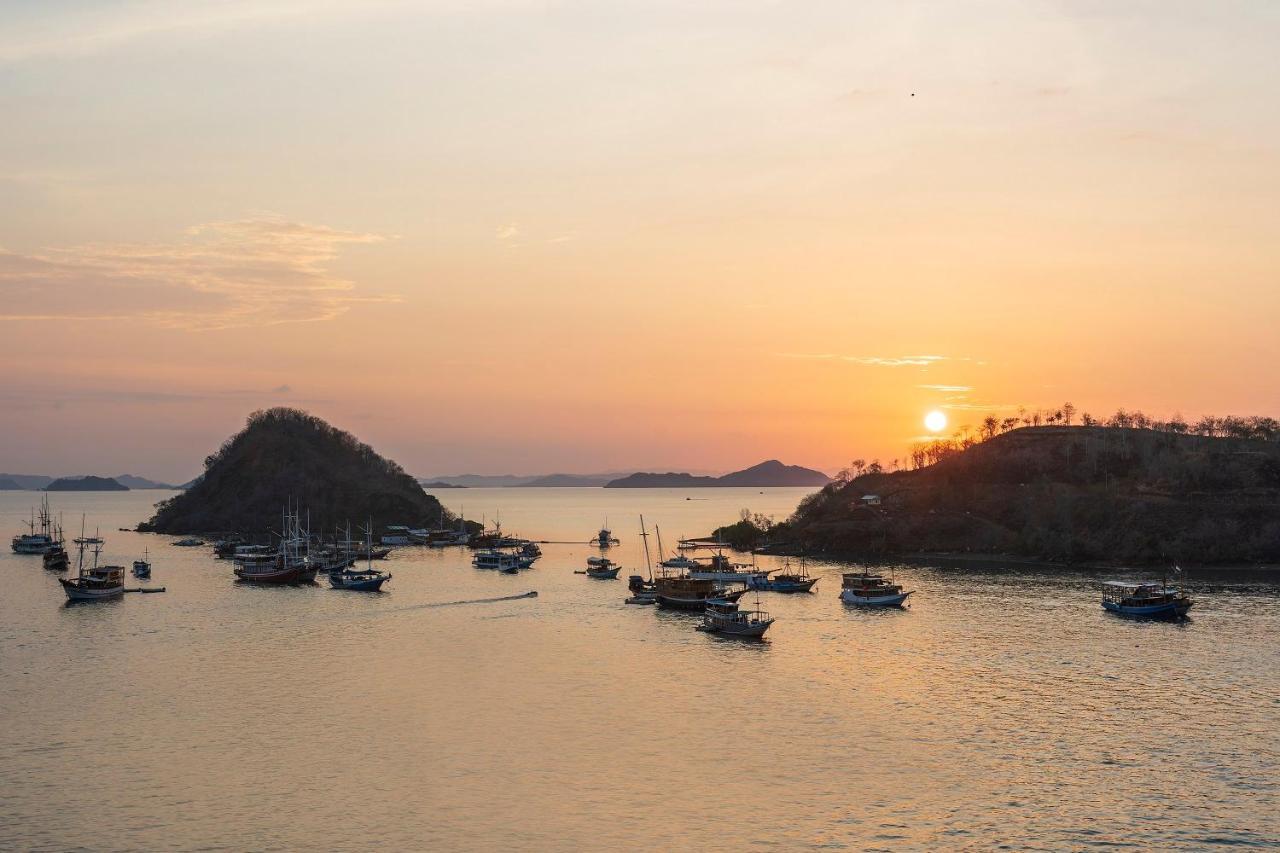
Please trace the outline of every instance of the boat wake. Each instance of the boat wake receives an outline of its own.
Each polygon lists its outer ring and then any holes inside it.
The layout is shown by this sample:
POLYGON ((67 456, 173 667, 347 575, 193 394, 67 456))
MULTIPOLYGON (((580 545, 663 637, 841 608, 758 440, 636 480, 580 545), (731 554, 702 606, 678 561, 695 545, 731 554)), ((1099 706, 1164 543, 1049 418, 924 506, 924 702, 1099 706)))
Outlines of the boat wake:
POLYGON ((381 611, 382 613, 411 611, 416 610, 464 605, 494 603, 532 598, 536 598, 538 594, 535 590, 521 594, 499 597, 428 603, 408 606, 386 611, 381 611))

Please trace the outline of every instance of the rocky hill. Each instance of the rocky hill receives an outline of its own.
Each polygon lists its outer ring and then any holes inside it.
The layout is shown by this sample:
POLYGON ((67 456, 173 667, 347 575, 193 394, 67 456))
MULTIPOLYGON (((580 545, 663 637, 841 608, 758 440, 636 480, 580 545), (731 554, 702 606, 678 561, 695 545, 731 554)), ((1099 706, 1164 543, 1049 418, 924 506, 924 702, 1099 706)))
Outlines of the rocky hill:
POLYGON ((777 460, 768 460, 752 467, 718 477, 693 475, 688 473, 638 473, 608 482, 605 488, 672 488, 695 487, 768 487, 791 486, 823 486, 831 480, 822 472, 794 465, 785 465, 777 460))
POLYGON ((69 477, 56 479, 45 487, 47 491, 128 491, 129 487, 120 483, 113 478, 107 478, 88 475, 80 477, 69 477))
POLYGON ((313 532, 327 534, 349 521, 354 526, 371 518, 376 528, 387 524, 436 525, 441 518, 441 505, 401 468, 352 436, 305 412, 293 409, 277 408, 251 414, 245 427, 205 460, 205 472, 182 493, 158 504, 154 518, 138 527, 144 531, 179 534, 226 532, 260 535, 279 528, 282 507, 290 500, 308 514, 313 532))
MULTIPOLYGON (((1063 426, 1015 429, 917 470, 867 474, 848 481, 837 480, 802 502, 793 519, 757 535, 796 550, 845 556, 898 555, 926 552, 1002 554, 1065 562, 1224 563, 1280 561, 1280 441, 1188 435, 1144 429, 1063 426)), ((754 522, 746 520, 721 531, 742 536, 754 522)))

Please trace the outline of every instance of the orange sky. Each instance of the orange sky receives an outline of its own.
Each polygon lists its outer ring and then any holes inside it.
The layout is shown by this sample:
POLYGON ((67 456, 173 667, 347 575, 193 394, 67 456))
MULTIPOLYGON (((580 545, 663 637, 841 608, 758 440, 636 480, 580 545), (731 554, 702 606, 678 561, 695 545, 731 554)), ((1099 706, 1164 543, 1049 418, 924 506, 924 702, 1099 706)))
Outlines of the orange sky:
POLYGON ((855 457, 901 457, 931 407, 949 407, 952 424, 1071 399, 1079 410, 1278 414, 1280 225, 1280 12, 1273 4, 939 3, 676 3, 236 2, 201 10, 161 3, 32 4, 0 10, 0 315, 0 471, 188 477, 254 407, 298 404, 351 430, 416 473, 590 471, 653 467, 731 470, 771 457, 833 471, 855 457))

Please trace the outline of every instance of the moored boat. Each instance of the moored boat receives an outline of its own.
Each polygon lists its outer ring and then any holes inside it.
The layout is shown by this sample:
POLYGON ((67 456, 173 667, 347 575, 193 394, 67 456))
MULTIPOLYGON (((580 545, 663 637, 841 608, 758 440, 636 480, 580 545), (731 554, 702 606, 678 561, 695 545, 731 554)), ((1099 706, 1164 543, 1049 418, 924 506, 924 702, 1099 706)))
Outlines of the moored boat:
POLYGON ((238 579, 250 583, 273 584, 293 584, 314 581, 319 565, 310 563, 306 551, 310 538, 309 534, 304 535, 298 514, 287 507, 282 514, 282 529, 279 543, 274 551, 264 546, 243 546, 236 551, 234 573, 238 579))
POLYGON ((654 594, 656 602, 660 607, 701 612, 705 609, 708 601, 719 599, 734 602, 746 592, 746 588, 728 589, 711 579, 695 578, 684 575, 660 575, 654 579, 654 594))
POLYGON ((64 539, 60 523, 56 528, 54 535, 55 543, 42 555, 42 565, 45 570, 60 572, 68 570, 69 566, 69 556, 64 546, 64 539))
MULTIPOLYGON (((353 559, 348 551, 340 555, 336 555, 328 570, 328 578, 332 588, 356 591, 380 591, 382 585, 393 577, 390 573, 373 569, 371 559, 366 559, 366 567, 362 569, 353 568, 353 559)), ((366 551, 372 553, 372 523, 366 529, 366 551)), ((351 541, 348 533, 347 542, 351 541)))
POLYGON ((1102 607, 1109 612, 1124 616, 1154 619, 1178 619, 1185 616, 1194 602, 1177 586, 1170 586, 1165 583, 1146 583, 1122 581, 1107 581, 1102 584, 1102 607))
POLYGON ((865 571, 842 574, 842 586, 840 598, 844 603, 857 606, 901 607, 913 591, 904 591, 901 585, 896 584, 892 579, 887 579, 880 575, 865 571))
POLYGON ((473 566, 482 569, 493 569, 503 572, 515 572, 520 568, 520 560, 517 555, 497 548, 489 548, 475 552, 473 556, 473 566))
POLYGON ((187 537, 173 542, 173 546, 186 547, 197 547, 205 545, 205 541, 195 537, 187 537))
POLYGON ((747 610, 741 610, 737 602, 724 599, 714 599, 707 602, 703 617, 703 623, 696 629, 706 632, 745 638, 761 638, 775 620, 770 614, 758 608, 747 610))
POLYGON ((31 521, 23 522, 28 528, 28 532, 11 538, 11 547, 15 553, 27 555, 41 555, 62 545, 61 539, 56 530, 49 507, 47 495, 43 495, 38 513, 33 507, 31 521))
POLYGON ((818 579, 810 576, 802 563, 798 570, 792 571, 788 561, 783 569, 771 575, 766 575, 762 577, 754 577, 748 581, 748 587, 755 590, 788 593, 810 592, 813 586, 817 583, 818 579))
POLYGON ((608 559, 603 559, 596 561, 589 559, 585 573, 589 577, 597 579, 616 579, 622 567, 608 559))
POLYGON ((77 576, 71 579, 59 578, 59 582, 70 601, 94 601, 115 598, 123 595, 125 570, 123 566, 108 565, 104 566, 98 564, 103 542, 100 537, 95 536, 91 540, 83 537, 78 540, 78 567, 77 576), (84 553, 85 545, 93 542, 93 566, 86 566, 84 553))
POLYGON ((132 565, 132 574, 139 579, 149 579, 151 576, 151 565, 149 561, 149 550, 144 548, 144 558, 134 561, 132 565))

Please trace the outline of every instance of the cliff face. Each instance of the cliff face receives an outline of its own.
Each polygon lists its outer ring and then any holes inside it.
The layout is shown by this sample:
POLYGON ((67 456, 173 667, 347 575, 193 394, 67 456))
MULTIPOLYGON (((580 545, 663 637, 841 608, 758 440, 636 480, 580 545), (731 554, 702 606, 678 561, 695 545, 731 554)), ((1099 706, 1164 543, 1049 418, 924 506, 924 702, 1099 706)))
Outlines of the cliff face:
POLYGON ((223 532, 262 534, 279 528, 282 507, 290 500, 309 515, 313 532, 326 534, 349 521, 354 526, 372 519, 374 524, 435 525, 440 519, 441 505, 397 464, 384 458, 354 437, 302 411, 279 408, 251 414, 245 429, 228 440, 206 460, 204 473, 184 492, 157 505, 155 517, 138 528, 145 531, 180 534, 223 532))
POLYGON ((1212 563, 1280 561, 1280 442, 1194 436, 1141 430, 1095 427, 1046 427, 1013 430, 920 470, 865 475, 846 483, 834 482, 803 502, 793 518, 771 534, 774 541, 787 540, 816 553, 893 555, 926 551, 1000 553, 1064 561, 1161 562, 1179 561, 1212 563))

